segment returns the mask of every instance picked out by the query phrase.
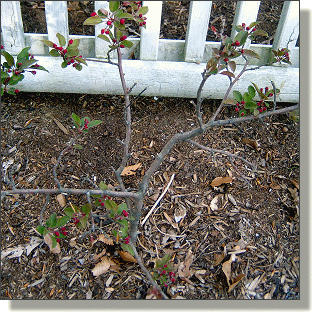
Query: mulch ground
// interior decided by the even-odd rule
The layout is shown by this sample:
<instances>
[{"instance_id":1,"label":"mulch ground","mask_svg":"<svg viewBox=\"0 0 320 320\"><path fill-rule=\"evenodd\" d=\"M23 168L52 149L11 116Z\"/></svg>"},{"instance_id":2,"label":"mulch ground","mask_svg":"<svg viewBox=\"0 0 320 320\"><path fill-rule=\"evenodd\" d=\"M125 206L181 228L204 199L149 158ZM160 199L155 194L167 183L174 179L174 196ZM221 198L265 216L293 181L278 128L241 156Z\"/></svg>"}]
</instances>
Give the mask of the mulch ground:
<instances>
[{"instance_id":1,"label":"mulch ground","mask_svg":"<svg viewBox=\"0 0 320 320\"><path fill-rule=\"evenodd\" d=\"M171 299L299 299L299 124L286 115L279 115L262 121L252 121L234 126L217 127L195 140L206 146L235 153L258 166L256 173L244 161L231 159L218 153L213 156L198 148L186 143L177 144L150 181L145 199L142 220L148 213L174 174L173 182L160 203L140 229L138 248L145 265L151 271L157 258L170 253L175 269L190 264L186 278L177 272L176 281L165 290ZM1 133L1 150L2 164L7 163L7 173L19 188L55 188L52 171L60 152L73 135L72 113L102 120L102 124L94 128L82 141L83 149L66 153L57 173L62 186L80 188L91 187L87 179L98 182L103 181L115 187L117 183L111 167L117 168L121 161L122 149L121 141L125 135L123 123L123 96L99 95L21 93L15 97L3 97L2 102ZM61 252L53 255L45 243L40 242L32 248L29 241L40 237L35 229L39 222L39 216L46 199L41 195L7 197L2 200L1 217L2 256L1 261L1 295L3 299L146 299L149 286L147 279L137 264L123 260L116 245L111 246L98 241L92 245L89 236L81 237L81 232L71 224L67 225L68 237L61 242ZM125 187L135 190L142 176L165 144L176 133L192 129L197 125L194 109L189 99L139 97L132 106L133 130L130 165L141 163L141 167L130 176L124 178ZM118 266L96 277L91 272L99 261L98 257L103 252ZM164 7L176 13L175 19L184 15L188 2L167 1ZM54 195L43 213L45 219L53 213L62 214L63 209ZM208 100L203 102L204 120L209 120L220 101ZM216 177L232 177L232 182L215 189L211 184ZM66 202L81 206L86 203L86 196L66 196ZM111 236L112 225L102 220L97 224L105 233ZM234 117L233 110L225 108L220 118ZM223 12L223 1L220 8L216 2L216 12ZM9 189L9 185L2 180L2 190ZM5 255L11 248L16 257ZM176 27L181 37L183 27ZM174 34L173 28L163 33Z\"/></svg>"}]
</instances>

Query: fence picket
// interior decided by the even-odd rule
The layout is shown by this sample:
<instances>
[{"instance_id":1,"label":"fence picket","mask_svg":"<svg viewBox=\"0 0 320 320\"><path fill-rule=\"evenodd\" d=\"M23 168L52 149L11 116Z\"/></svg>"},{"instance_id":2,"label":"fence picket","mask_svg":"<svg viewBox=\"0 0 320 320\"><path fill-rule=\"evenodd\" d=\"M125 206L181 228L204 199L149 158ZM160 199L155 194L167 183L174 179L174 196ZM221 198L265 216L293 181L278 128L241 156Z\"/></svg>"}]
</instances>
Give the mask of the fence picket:
<instances>
[{"instance_id":1,"label":"fence picket","mask_svg":"<svg viewBox=\"0 0 320 320\"><path fill-rule=\"evenodd\" d=\"M149 10L146 16L147 20L146 21L146 28L141 28L140 53L140 60L152 60L156 61L158 58L158 53L159 39L161 19L162 5L162 1L143 1L143 6L148 6Z\"/></svg>"},{"instance_id":2,"label":"fence picket","mask_svg":"<svg viewBox=\"0 0 320 320\"><path fill-rule=\"evenodd\" d=\"M211 1L191 1L189 13L188 25L187 29L185 45L185 62L202 62L204 51L209 22L212 3Z\"/></svg>"},{"instance_id":3,"label":"fence picket","mask_svg":"<svg viewBox=\"0 0 320 320\"><path fill-rule=\"evenodd\" d=\"M257 21L257 18L258 14L260 5L260 1L239 1L237 3L233 25L231 33L231 38L233 38L236 34L235 26L245 23L247 27L250 23ZM251 41L250 39L247 39L246 44L245 42L244 48L248 49L250 47Z\"/></svg>"},{"instance_id":4,"label":"fence picket","mask_svg":"<svg viewBox=\"0 0 320 320\"><path fill-rule=\"evenodd\" d=\"M1 31L3 39L3 43L7 51L13 54L17 54L25 47L25 43L23 26L21 14L20 3L19 1L1 1Z\"/></svg>"},{"instance_id":5,"label":"fence picket","mask_svg":"<svg viewBox=\"0 0 320 320\"><path fill-rule=\"evenodd\" d=\"M299 1L285 1L283 7L278 26L275 35L273 46L274 49L284 48L288 48L290 50L295 48L296 44L299 34Z\"/></svg>"},{"instance_id":6,"label":"fence picket","mask_svg":"<svg viewBox=\"0 0 320 320\"><path fill-rule=\"evenodd\" d=\"M67 42L69 39L68 15L67 6L67 1L45 1L45 11L47 27L48 36L48 40L52 41L58 44L56 34L59 33L63 35L66 39Z\"/></svg>"}]
</instances>

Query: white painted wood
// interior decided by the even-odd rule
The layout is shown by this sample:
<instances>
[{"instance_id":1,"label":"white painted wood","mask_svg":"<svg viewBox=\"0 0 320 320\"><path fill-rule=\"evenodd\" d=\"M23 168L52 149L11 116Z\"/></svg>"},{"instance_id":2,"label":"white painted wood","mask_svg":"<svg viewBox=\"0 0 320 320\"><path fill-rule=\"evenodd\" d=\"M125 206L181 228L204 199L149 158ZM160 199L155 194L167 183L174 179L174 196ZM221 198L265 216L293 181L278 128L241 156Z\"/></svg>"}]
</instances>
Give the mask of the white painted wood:
<instances>
[{"instance_id":1,"label":"white painted wood","mask_svg":"<svg viewBox=\"0 0 320 320\"><path fill-rule=\"evenodd\" d=\"M60 67L61 61L59 58L47 57L37 57L39 60L39 64L44 65L48 69L50 73L42 72L39 71L36 76L26 74L24 81L18 84L17 88L22 91L35 92L93 93L94 94L108 94L115 95L123 94L117 67L106 63L92 62L88 61L88 67L84 66L83 70L80 72L70 67L63 69ZM134 60L123 60L123 66L127 83L130 88L138 79L138 83L132 91L132 95L138 95L146 86L147 88L145 95L150 96L183 97L188 98L192 98L196 97L197 90L201 80L201 74L205 68L205 64L201 64L182 62L148 61ZM262 67L259 72L253 71L248 71L233 88L242 92L253 82L262 87L269 86L272 79L277 86L283 85L279 98L280 101L294 102L299 102L299 69L295 68L271 67ZM220 75L210 77L203 89L203 93L204 97L209 96L213 99L222 99L229 84L228 77Z\"/></svg>"},{"instance_id":2,"label":"white painted wood","mask_svg":"<svg viewBox=\"0 0 320 320\"><path fill-rule=\"evenodd\" d=\"M289 50L293 49L296 45L297 40L299 35L299 1L285 1L283 7L282 11L276 32L273 44L274 49L284 48L288 48Z\"/></svg>"},{"instance_id":3,"label":"white painted wood","mask_svg":"<svg viewBox=\"0 0 320 320\"><path fill-rule=\"evenodd\" d=\"M101 30L107 27L106 23L102 23L95 26L95 44L94 42L95 48L95 57L98 58L105 58L107 57L107 53L109 49L109 43L97 37L100 33L101 35ZM94 4L95 12L96 12L100 9L110 10L109 9L109 2L107 1L95 1ZM114 53L113 51L110 55L111 58L115 58ZM114 28L112 25L111 32L114 32Z\"/></svg>"},{"instance_id":4,"label":"white painted wood","mask_svg":"<svg viewBox=\"0 0 320 320\"><path fill-rule=\"evenodd\" d=\"M154 60L154 61L158 60L158 50L160 29L162 8L162 1L143 1L143 6L148 6L149 12L144 16L147 18L146 23L146 28L141 28L140 56L140 60Z\"/></svg>"},{"instance_id":5,"label":"white painted wood","mask_svg":"<svg viewBox=\"0 0 320 320\"><path fill-rule=\"evenodd\" d=\"M18 1L1 1L1 25L2 43L7 51L12 54L18 54L25 46L24 33L22 19L21 15L20 2Z\"/></svg>"},{"instance_id":6,"label":"white painted wood","mask_svg":"<svg viewBox=\"0 0 320 320\"><path fill-rule=\"evenodd\" d=\"M45 1L45 12L47 27L48 36L48 40L49 40L59 45L58 38L57 40L56 34L58 33L62 34L65 38L68 43L69 37L68 15L67 8L67 1Z\"/></svg>"},{"instance_id":7,"label":"white painted wood","mask_svg":"<svg viewBox=\"0 0 320 320\"><path fill-rule=\"evenodd\" d=\"M188 24L186 36L185 53L185 62L202 62L204 52L206 37L208 29L210 14L212 5L212 1L191 1L190 5L189 14Z\"/></svg>"},{"instance_id":8,"label":"white painted wood","mask_svg":"<svg viewBox=\"0 0 320 320\"><path fill-rule=\"evenodd\" d=\"M259 10L260 5L260 1L239 1L237 3L233 25L231 33L231 38L235 38L233 37L238 33L235 29L236 26L245 23L247 27L248 26L253 22L257 21L257 18ZM247 39L246 44L245 42L244 48L248 49L250 47L251 41L250 39Z\"/></svg>"}]
</instances>

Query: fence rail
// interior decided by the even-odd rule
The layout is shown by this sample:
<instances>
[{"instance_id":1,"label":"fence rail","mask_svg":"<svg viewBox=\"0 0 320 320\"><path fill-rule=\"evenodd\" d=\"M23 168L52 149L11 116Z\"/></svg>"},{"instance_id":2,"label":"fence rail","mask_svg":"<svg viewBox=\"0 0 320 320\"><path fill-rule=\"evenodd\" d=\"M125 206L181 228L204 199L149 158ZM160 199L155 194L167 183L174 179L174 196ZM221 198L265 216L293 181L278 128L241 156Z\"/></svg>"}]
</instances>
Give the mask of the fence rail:
<instances>
[{"instance_id":1,"label":"fence rail","mask_svg":"<svg viewBox=\"0 0 320 320\"><path fill-rule=\"evenodd\" d=\"M134 43L131 49L123 49L124 68L129 86L138 81L138 85L133 89L132 94L137 94L147 86L146 95L157 96L186 97L192 98L196 96L197 88L201 80L201 74L212 54L212 48L219 47L219 42L206 41L212 2L208 1L191 1L190 6L186 40L177 40L159 39L160 34L162 1L143 1L143 5L147 5L149 9L146 29L141 29L141 38L127 38ZM97 58L102 60L106 57L107 47L105 42L97 37L103 25L95 25L95 36L69 35L67 1L45 1L45 11L47 27L47 34L38 34L24 33L19 1L1 1L1 31L2 43L8 52L16 54L26 46L31 47L30 51L51 73L40 72L34 77L28 74L18 88L23 91L44 92L61 92L111 94L121 94L120 80L116 68L109 64L90 61L81 73L72 68L60 69L61 59L48 56L48 48L40 41L45 39L57 42L56 35L57 31L67 38L81 38L79 49L85 58ZM251 64L256 65L267 64L271 56L271 50L286 47L290 50L290 56L293 66L275 66L261 67L259 72L248 72L238 83L237 88L245 88L252 82L257 82L261 86L270 86L271 79L281 90L279 101L294 102L299 101L299 49L296 45L299 34L299 1L285 1L274 39L273 45L252 44L249 39L244 46L255 51L261 56L261 60L252 59ZM231 36L235 35L235 26L243 22L248 23L257 20L260 5L260 1L238 1L235 14ZM205 95L215 99L221 99L229 83L227 77L218 75L209 79L203 91ZM96 11L101 8L108 9L109 1L94 1ZM240 64L244 64L244 60L240 57L235 61ZM140 60L129 60L133 53Z\"/></svg>"}]
</instances>

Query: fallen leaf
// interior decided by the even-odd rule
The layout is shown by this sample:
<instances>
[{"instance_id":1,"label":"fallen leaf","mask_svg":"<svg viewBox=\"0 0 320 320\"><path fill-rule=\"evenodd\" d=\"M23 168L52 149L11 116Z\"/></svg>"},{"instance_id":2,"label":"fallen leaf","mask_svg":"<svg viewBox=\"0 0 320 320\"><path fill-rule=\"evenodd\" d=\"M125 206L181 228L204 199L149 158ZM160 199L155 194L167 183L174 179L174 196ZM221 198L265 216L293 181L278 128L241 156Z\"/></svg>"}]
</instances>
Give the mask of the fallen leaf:
<instances>
[{"instance_id":1,"label":"fallen leaf","mask_svg":"<svg viewBox=\"0 0 320 320\"><path fill-rule=\"evenodd\" d=\"M223 260L225 257L224 253L218 254L219 253L214 253L214 255L212 256L214 256L213 260L214 262L214 266L216 266L220 264Z\"/></svg>"},{"instance_id":2,"label":"fallen leaf","mask_svg":"<svg viewBox=\"0 0 320 320\"><path fill-rule=\"evenodd\" d=\"M204 276L207 271L205 270L196 270L194 274L198 279L201 283L205 283L204 279L201 277Z\"/></svg>"},{"instance_id":3,"label":"fallen leaf","mask_svg":"<svg viewBox=\"0 0 320 320\"><path fill-rule=\"evenodd\" d=\"M120 251L119 254L122 259L127 262L132 262L137 263L137 261L129 252L125 251Z\"/></svg>"},{"instance_id":4,"label":"fallen leaf","mask_svg":"<svg viewBox=\"0 0 320 320\"><path fill-rule=\"evenodd\" d=\"M104 256L101 258L101 262L100 262L91 270L93 274L93 276L97 276L96 277L107 272L109 269L111 265L111 261L112 262L108 257Z\"/></svg>"},{"instance_id":5,"label":"fallen leaf","mask_svg":"<svg viewBox=\"0 0 320 320\"><path fill-rule=\"evenodd\" d=\"M49 115L52 120L54 120L54 121L56 124L60 129L61 130L66 134L68 135L69 133L69 131L62 125L63 124L51 115Z\"/></svg>"},{"instance_id":6,"label":"fallen leaf","mask_svg":"<svg viewBox=\"0 0 320 320\"><path fill-rule=\"evenodd\" d=\"M214 197L210 203L210 209L213 211L218 210L218 204L217 206L218 200L220 197L220 195L218 195Z\"/></svg>"},{"instance_id":7,"label":"fallen leaf","mask_svg":"<svg viewBox=\"0 0 320 320\"><path fill-rule=\"evenodd\" d=\"M100 258L106 254L106 249L103 249L101 253L97 254L94 254L92 258L94 262L98 261Z\"/></svg>"},{"instance_id":8,"label":"fallen leaf","mask_svg":"<svg viewBox=\"0 0 320 320\"><path fill-rule=\"evenodd\" d=\"M193 261L194 256L193 255L191 250L189 249L186 255L185 260L186 261L181 262L178 268L178 273L179 277L183 279L187 279L192 276L193 272L190 269L190 267Z\"/></svg>"},{"instance_id":9,"label":"fallen leaf","mask_svg":"<svg viewBox=\"0 0 320 320\"><path fill-rule=\"evenodd\" d=\"M54 248L53 249L52 236L49 234L51 233L47 233L44 237L45 244L46 243L49 247L50 251L53 253L59 254L61 250L60 247L59 243L58 242Z\"/></svg>"},{"instance_id":10,"label":"fallen leaf","mask_svg":"<svg viewBox=\"0 0 320 320\"><path fill-rule=\"evenodd\" d=\"M252 147L257 151L259 151L260 150L258 142L256 140L246 139L248 138L243 138L242 141L243 143L248 145Z\"/></svg>"},{"instance_id":11,"label":"fallen leaf","mask_svg":"<svg viewBox=\"0 0 320 320\"><path fill-rule=\"evenodd\" d=\"M232 179L230 176L227 176L223 177L218 177L214 179L211 183L211 186L214 187L220 186L222 184L229 183L233 180Z\"/></svg>"},{"instance_id":12,"label":"fallen leaf","mask_svg":"<svg viewBox=\"0 0 320 320\"><path fill-rule=\"evenodd\" d=\"M112 245L113 247L114 243L112 239L110 239L106 238L103 234L101 234L97 237L97 241L100 241L108 245Z\"/></svg>"},{"instance_id":13,"label":"fallen leaf","mask_svg":"<svg viewBox=\"0 0 320 320\"><path fill-rule=\"evenodd\" d=\"M130 166L125 167L121 174L121 176L125 176L134 175L136 170L140 168L142 164L140 163Z\"/></svg>"},{"instance_id":14,"label":"fallen leaf","mask_svg":"<svg viewBox=\"0 0 320 320\"><path fill-rule=\"evenodd\" d=\"M230 287L231 271L231 266L233 259L232 261L232 256L231 258L222 264L222 270L224 273L227 279L228 284Z\"/></svg>"},{"instance_id":15,"label":"fallen leaf","mask_svg":"<svg viewBox=\"0 0 320 320\"><path fill-rule=\"evenodd\" d=\"M231 292L237 285L242 279L244 276L244 274L241 274L237 276L234 280L232 284L230 285L229 286L228 292Z\"/></svg>"},{"instance_id":16,"label":"fallen leaf","mask_svg":"<svg viewBox=\"0 0 320 320\"><path fill-rule=\"evenodd\" d=\"M59 201L59 204L62 208L65 207L66 203L65 198L63 194L59 194L58 196L57 194L57 198L56 196L58 203Z\"/></svg>"}]
</instances>

